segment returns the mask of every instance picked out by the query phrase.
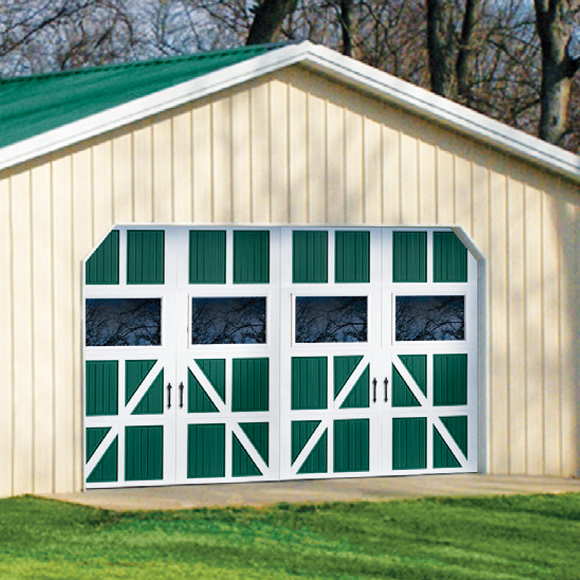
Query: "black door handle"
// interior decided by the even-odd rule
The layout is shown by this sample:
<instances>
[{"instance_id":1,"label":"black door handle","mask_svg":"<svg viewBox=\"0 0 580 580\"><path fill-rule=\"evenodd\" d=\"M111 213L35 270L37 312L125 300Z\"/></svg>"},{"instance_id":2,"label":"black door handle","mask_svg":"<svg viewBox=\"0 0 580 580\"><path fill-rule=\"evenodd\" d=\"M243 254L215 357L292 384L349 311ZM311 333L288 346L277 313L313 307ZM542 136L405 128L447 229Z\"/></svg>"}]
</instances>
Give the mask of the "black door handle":
<instances>
[{"instance_id":1,"label":"black door handle","mask_svg":"<svg viewBox=\"0 0 580 580\"><path fill-rule=\"evenodd\" d=\"M184 386L182 381L179 386L180 396L180 405L179 403L180 408L183 408L183 398Z\"/></svg>"},{"instance_id":2,"label":"black door handle","mask_svg":"<svg viewBox=\"0 0 580 580\"><path fill-rule=\"evenodd\" d=\"M171 391L172 387L170 383L169 382L167 386L168 402L167 407L168 409L171 408Z\"/></svg>"},{"instance_id":3,"label":"black door handle","mask_svg":"<svg viewBox=\"0 0 580 580\"><path fill-rule=\"evenodd\" d=\"M387 402L388 402L388 387L389 381L387 377L385 377L384 382L384 401Z\"/></svg>"},{"instance_id":4,"label":"black door handle","mask_svg":"<svg viewBox=\"0 0 580 580\"><path fill-rule=\"evenodd\" d=\"M377 393L377 380L375 377L373 380L373 403L375 403L377 399L376 397Z\"/></svg>"}]
</instances>

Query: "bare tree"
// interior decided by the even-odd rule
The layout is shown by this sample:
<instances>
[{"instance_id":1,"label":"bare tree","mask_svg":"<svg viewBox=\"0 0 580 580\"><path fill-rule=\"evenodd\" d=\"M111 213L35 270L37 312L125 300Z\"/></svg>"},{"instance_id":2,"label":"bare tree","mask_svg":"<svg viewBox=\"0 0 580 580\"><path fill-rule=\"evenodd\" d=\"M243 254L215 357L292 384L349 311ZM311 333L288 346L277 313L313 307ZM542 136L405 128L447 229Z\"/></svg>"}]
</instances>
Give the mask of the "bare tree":
<instances>
[{"instance_id":1,"label":"bare tree","mask_svg":"<svg viewBox=\"0 0 580 580\"><path fill-rule=\"evenodd\" d=\"M272 41L281 27L285 18L295 10L297 6L297 0L262 0L258 6L254 9L255 16L248 35L247 45L267 43Z\"/></svg>"}]
</instances>

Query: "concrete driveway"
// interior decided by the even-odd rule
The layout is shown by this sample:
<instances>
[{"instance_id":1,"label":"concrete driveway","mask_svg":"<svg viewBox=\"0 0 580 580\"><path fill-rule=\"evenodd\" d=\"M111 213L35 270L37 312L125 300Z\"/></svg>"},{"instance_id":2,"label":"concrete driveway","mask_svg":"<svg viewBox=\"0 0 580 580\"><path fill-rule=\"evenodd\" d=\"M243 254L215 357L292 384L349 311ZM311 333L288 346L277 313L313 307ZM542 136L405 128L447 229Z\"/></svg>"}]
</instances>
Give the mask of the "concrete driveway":
<instances>
[{"instance_id":1,"label":"concrete driveway","mask_svg":"<svg viewBox=\"0 0 580 580\"><path fill-rule=\"evenodd\" d=\"M376 501L408 499L429 496L553 493L580 492L580 479L519 476L502 476L479 474L419 476L320 480L222 484L93 490L77 493L44 495L43 497L116 510L153 510L182 509L219 506L264 506L282 502L295 503L313 503L343 501Z\"/></svg>"}]
</instances>

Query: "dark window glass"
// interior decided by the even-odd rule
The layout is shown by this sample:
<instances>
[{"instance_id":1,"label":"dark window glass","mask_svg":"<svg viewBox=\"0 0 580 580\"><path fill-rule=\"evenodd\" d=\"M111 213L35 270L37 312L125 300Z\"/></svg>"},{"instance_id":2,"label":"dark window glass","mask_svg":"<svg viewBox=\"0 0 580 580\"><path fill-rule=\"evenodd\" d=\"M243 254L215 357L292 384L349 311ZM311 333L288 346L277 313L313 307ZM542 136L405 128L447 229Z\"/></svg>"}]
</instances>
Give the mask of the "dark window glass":
<instances>
[{"instance_id":1,"label":"dark window glass","mask_svg":"<svg viewBox=\"0 0 580 580\"><path fill-rule=\"evenodd\" d=\"M192 298L192 344L266 344L266 297L225 297L223 298Z\"/></svg>"},{"instance_id":2,"label":"dark window glass","mask_svg":"<svg viewBox=\"0 0 580 580\"><path fill-rule=\"evenodd\" d=\"M148 346L161 344L161 299L151 299L86 299L86 346Z\"/></svg>"},{"instance_id":3,"label":"dark window glass","mask_svg":"<svg viewBox=\"0 0 580 580\"><path fill-rule=\"evenodd\" d=\"M329 297L296 297L296 343L332 343L367 342L367 296L353 296L343 297L337 296Z\"/></svg>"},{"instance_id":4,"label":"dark window glass","mask_svg":"<svg viewBox=\"0 0 580 580\"><path fill-rule=\"evenodd\" d=\"M396 341L438 341L465 340L465 319L464 296L396 296Z\"/></svg>"}]
</instances>

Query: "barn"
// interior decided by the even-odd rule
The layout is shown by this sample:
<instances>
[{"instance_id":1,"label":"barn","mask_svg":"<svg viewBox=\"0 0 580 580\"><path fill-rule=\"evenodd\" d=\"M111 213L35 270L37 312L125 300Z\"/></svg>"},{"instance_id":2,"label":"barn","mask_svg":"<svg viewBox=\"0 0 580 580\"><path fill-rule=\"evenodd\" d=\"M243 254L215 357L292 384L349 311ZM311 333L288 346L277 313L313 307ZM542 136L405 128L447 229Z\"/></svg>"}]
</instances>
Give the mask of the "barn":
<instances>
[{"instance_id":1,"label":"barn","mask_svg":"<svg viewBox=\"0 0 580 580\"><path fill-rule=\"evenodd\" d=\"M258 46L77 71L0 80L0 392L0 494L70 492L89 488L473 472L571 477L580 475L579 372L579 157L323 47L303 42Z\"/></svg>"}]
</instances>

